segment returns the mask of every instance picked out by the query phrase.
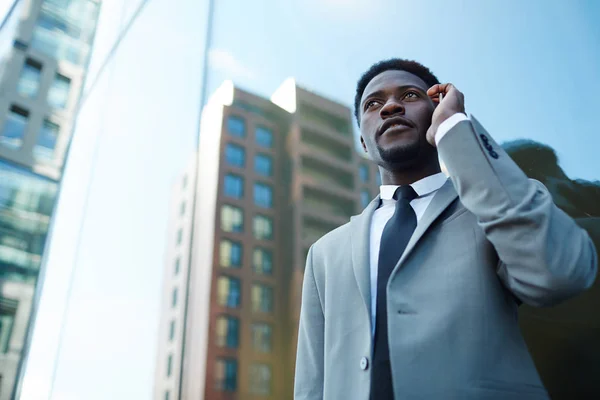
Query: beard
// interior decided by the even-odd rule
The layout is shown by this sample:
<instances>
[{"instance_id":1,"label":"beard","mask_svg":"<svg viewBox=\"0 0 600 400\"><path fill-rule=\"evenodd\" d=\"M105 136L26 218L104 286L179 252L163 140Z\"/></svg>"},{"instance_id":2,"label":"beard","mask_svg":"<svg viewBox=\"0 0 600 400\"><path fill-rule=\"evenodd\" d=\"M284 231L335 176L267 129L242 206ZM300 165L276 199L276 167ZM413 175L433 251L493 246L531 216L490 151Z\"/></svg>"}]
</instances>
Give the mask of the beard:
<instances>
[{"instance_id":1,"label":"beard","mask_svg":"<svg viewBox=\"0 0 600 400\"><path fill-rule=\"evenodd\" d=\"M383 167L389 170L401 170L408 169L429 159L431 153L435 152L435 148L428 143L421 143L421 141L416 141L409 144L386 149L379 146L377 148L380 158L383 163Z\"/></svg>"}]
</instances>

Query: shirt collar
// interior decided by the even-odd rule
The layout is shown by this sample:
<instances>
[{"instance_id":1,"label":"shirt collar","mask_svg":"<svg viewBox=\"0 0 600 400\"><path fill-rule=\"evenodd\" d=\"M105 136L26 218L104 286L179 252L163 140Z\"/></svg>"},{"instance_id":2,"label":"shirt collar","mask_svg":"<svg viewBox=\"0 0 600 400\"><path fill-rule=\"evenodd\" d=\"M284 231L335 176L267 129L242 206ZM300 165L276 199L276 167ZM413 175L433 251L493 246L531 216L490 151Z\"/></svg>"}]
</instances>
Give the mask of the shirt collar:
<instances>
[{"instance_id":1,"label":"shirt collar","mask_svg":"<svg viewBox=\"0 0 600 400\"><path fill-rule=\"evenodd\" d=\"M422 197L436 191L443 186L447 179L447 176L442 172L432 175L431 175L411 184L412 187L415 191L419 197ZM393 196L395 192L399 185L380 185L380 196L382 200L393 200Z\"/></svg>"}]
</instances>

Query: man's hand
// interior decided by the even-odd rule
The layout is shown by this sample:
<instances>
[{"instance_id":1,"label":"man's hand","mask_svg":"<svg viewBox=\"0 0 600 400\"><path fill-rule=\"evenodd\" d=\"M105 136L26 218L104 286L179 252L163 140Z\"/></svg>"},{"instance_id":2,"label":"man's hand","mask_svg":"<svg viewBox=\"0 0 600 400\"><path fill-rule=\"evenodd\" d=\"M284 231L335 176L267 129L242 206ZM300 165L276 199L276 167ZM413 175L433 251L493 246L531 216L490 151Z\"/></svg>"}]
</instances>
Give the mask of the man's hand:
<instances>
[{"instance_id":1,"label":"man's hand","mask_svg":"<svg viewBox=\"0 0 600 400\"><path fill-rule=\"evenodd\" d=\"M444 84L437 84L433 86L427 91L427 95L431 97L434 103L438 103L432 117L432 122L426 136L428 141L432 146L436 147L435 135L441 123L456 113L465 113L464 100L464 95L450 83L446 83ZM441 102L439 100L439 93L443 94L443 98Z\"/></svg>"}]
</instances>

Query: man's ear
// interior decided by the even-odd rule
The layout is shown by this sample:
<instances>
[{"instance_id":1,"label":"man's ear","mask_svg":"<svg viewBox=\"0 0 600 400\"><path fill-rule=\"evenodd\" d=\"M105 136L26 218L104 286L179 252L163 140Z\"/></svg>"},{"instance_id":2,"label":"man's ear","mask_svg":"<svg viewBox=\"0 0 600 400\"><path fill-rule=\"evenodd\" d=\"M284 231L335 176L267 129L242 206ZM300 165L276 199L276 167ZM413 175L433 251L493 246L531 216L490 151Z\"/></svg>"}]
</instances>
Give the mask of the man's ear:
<instances>
[{"instance_id":1,"label":"man's ear","mask_svg":"<svg viewBox=\"0 0 600 400\"><path fill-rule=\"evenodd\" d=\"M367 152L368 154L368 151L366 147L366 145L362 136L360 136L360 139L362 147L366 154Z\"/></svg>"}]
</instances>

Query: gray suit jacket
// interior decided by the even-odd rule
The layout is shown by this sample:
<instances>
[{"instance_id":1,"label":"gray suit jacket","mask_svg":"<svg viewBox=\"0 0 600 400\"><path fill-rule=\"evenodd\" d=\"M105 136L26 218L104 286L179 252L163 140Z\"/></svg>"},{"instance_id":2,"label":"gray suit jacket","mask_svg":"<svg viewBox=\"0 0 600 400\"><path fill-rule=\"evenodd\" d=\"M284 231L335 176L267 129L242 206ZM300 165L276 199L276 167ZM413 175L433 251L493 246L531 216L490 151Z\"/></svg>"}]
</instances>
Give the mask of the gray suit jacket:
<instances>
[{"instance_id":1,"label":"gray suit jacket","mask_svg":"<svg viewBox=\"0 0 600 400\"><path fill-rule=\"evenodd\" d=\"M592 285L597 273L597 254L587 233L553 203L551 196L542 184L527 177L475 119L457 124L439 143L438 150L451 177L435 195L390 277L387 287L388 331L395 399L547 399L547 393L541 382L518 326L517 311L520 301L535 306L549 306L574 296ZM376 197L360 216L323 237L311 247L307 259L303 286L295 380L295 400L369 400L372 344L370 317L369 233L371 218L379 203Z\"/></svg>"}]
</instances>

